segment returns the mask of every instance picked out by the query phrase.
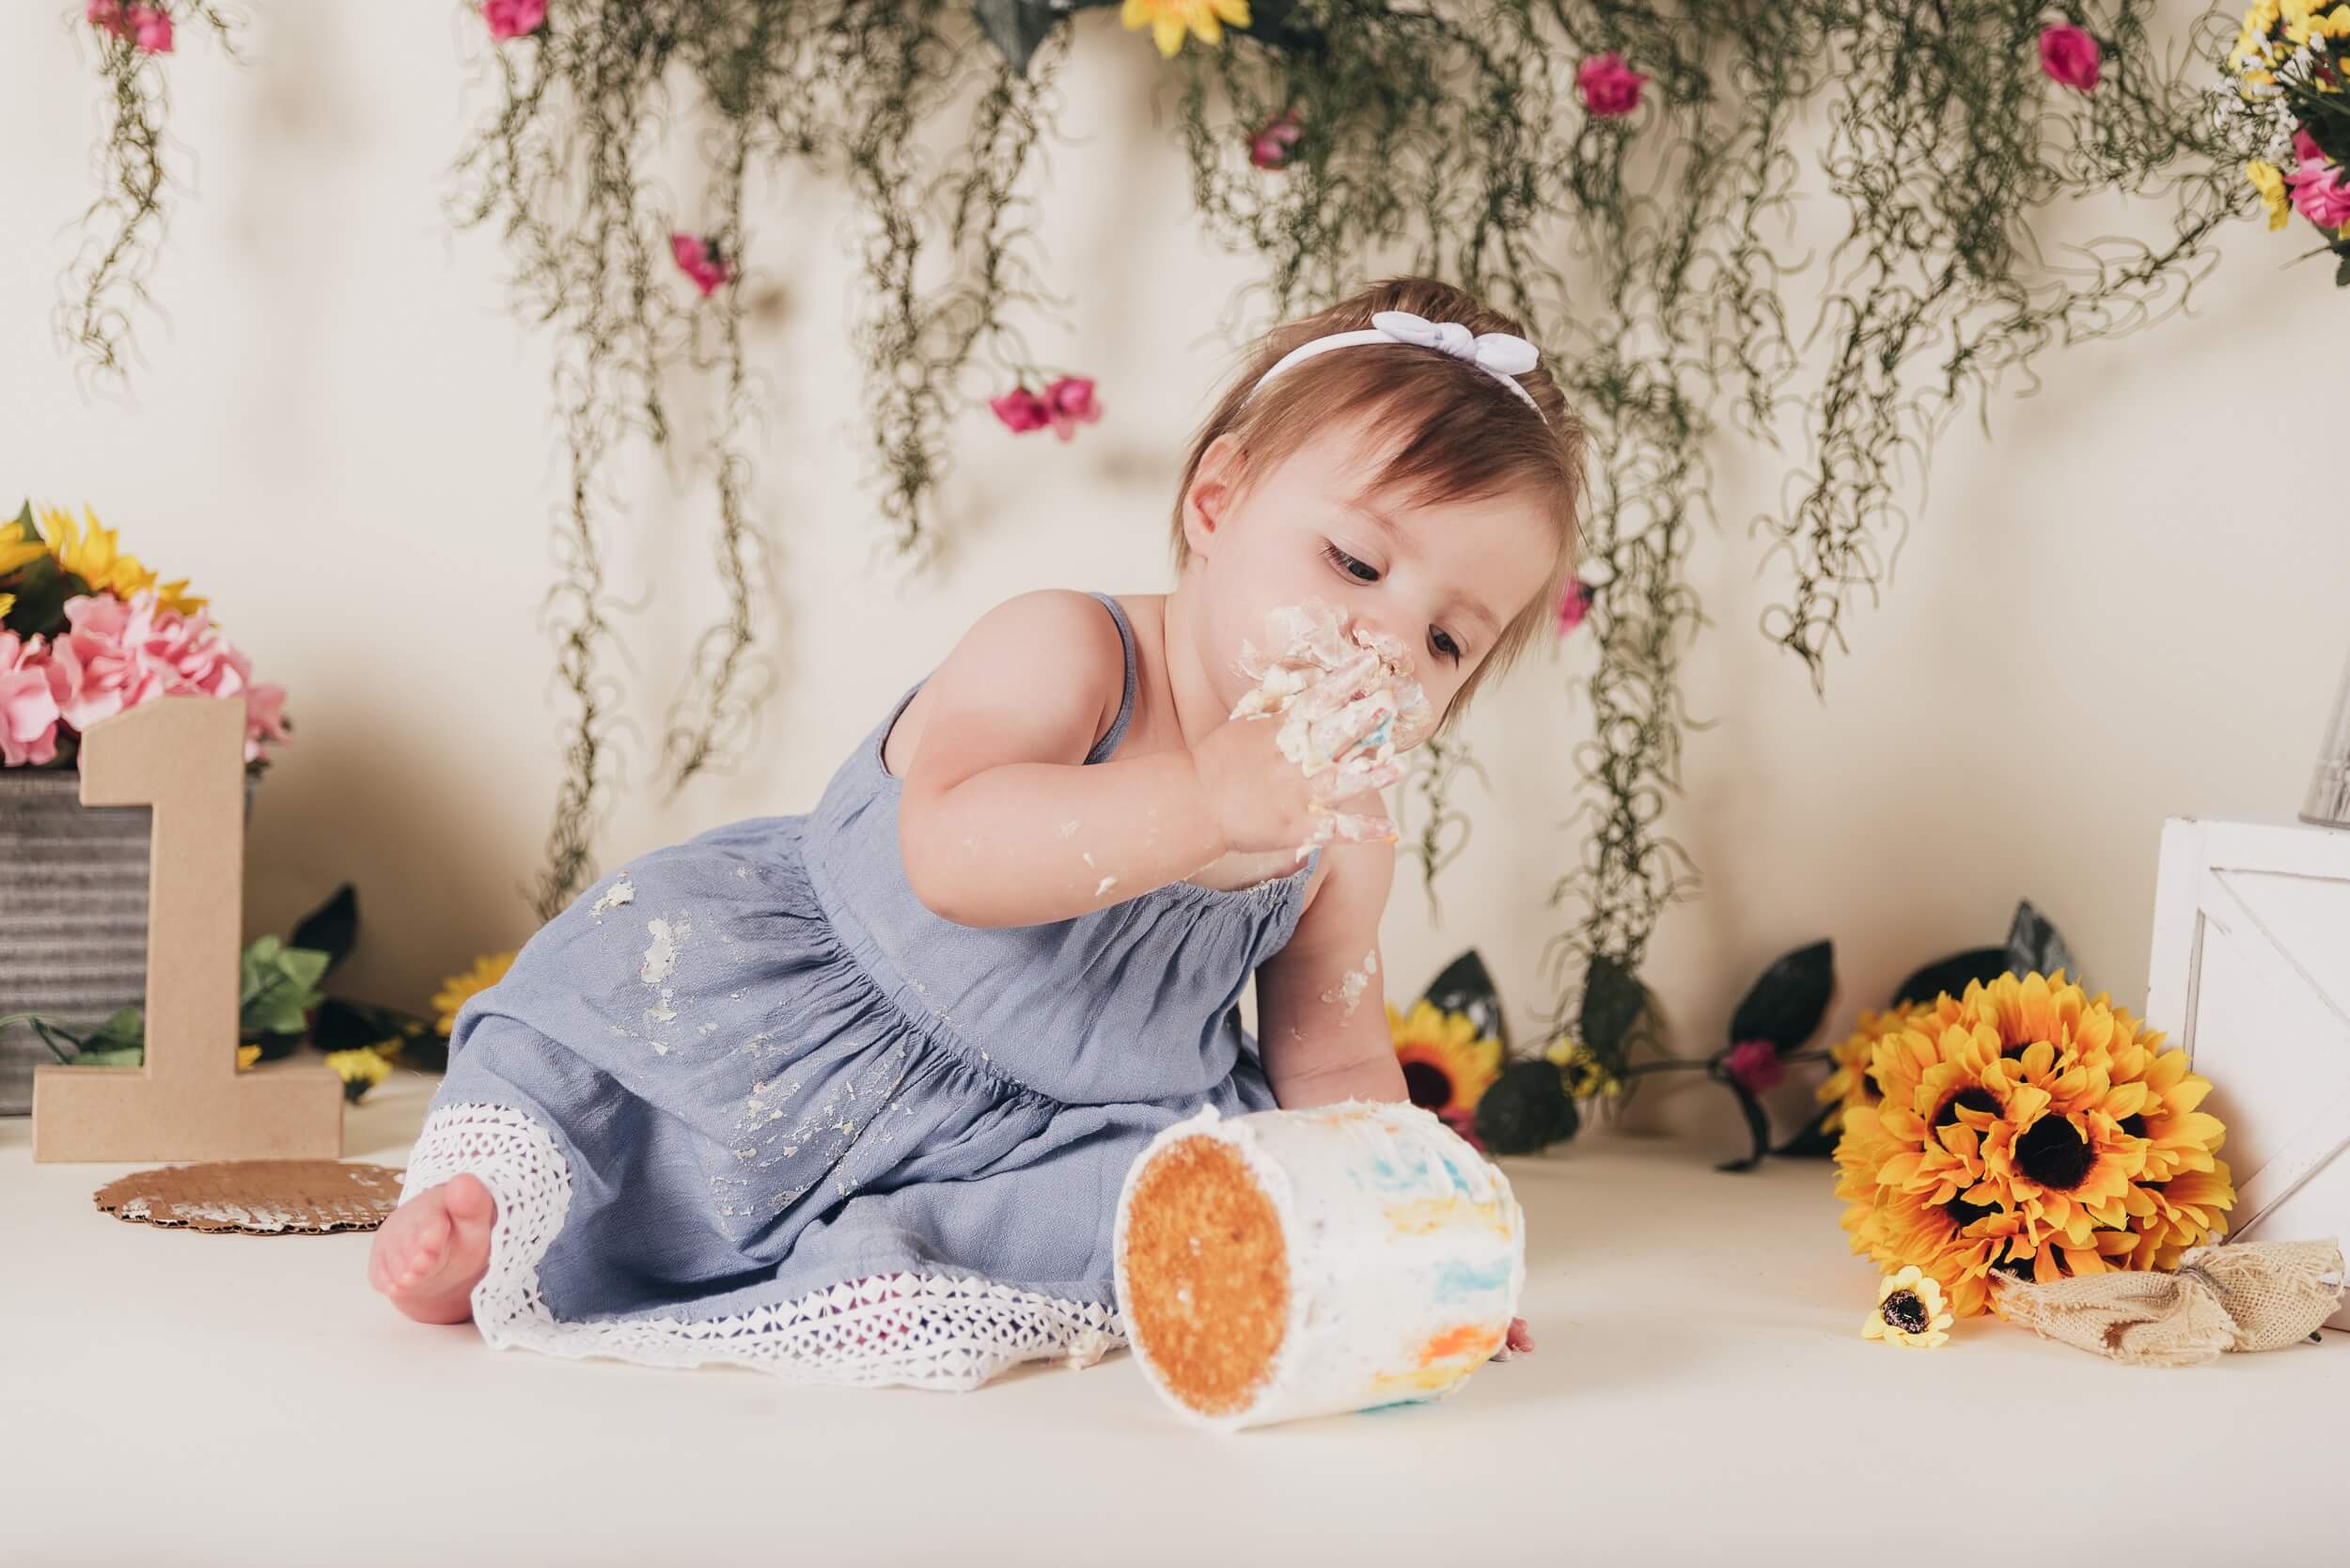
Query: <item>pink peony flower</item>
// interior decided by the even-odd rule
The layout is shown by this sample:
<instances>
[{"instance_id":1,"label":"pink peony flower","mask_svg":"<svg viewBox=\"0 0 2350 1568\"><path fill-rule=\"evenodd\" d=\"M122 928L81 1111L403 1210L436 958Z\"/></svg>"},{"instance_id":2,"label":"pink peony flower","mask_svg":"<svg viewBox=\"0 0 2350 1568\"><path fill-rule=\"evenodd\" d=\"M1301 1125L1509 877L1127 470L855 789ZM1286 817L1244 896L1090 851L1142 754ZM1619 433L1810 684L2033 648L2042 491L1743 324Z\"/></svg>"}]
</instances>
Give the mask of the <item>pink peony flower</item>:
<instances>
[{"instance_id":1,"label":"pink peony flower","mask_svg":"<svg viewBox=\"0 0 2350 1568\"><path fill-rule=\"evenodd\" d=\"M2325 160L2321 152L2318 158L2303 162L2285 176L2295 208L2312 223L2330 231L2350 223L2350 184L2345 184L2343 169Z\"/></svg>"},{"instance_id":2,"label":"pink peony flower","mask_svg":"<svg viewBox=\"0 0 2350 1568\"><path fill-rule=\"evenodd\" d=\"M1758 1094L1778 1084L1785 1077L1785 1068L1775 1046L1769 1041L1750 1040L1736 1044L1727 1057L1724 1066L1730 1076L1751 1092Z\"/></svg>"},{"instance_id":3,"label":"pink peony flower","mask_svg":"<svg viewBox=\"0 0 2350 1568\"><path fill-rule=\"evenodd\" d=\"M138 49L150 54L170 54L173 50L173 25L168 13L161 9L135 6L129 10L128 19L131 35Z\"/></svg>"},{"instance_id":4,"label":"pink peony flower","mask_svg":"<svg viewBox=\"0 0 2350 1568\"><path fill-rule=\"evenodd\" d=\"M1592 600L1591 588L1579 579L1570 579L1562 591L1557 608L1556 619L1558 635L1562 638L1573 633L1585 619Z\"/></svg>"},{"instance_id":5,"label":"pink peony flower","mask_svg":"<svg viewBox=\"0 0 2350 1568\"><path fill-rule=\"evenodd\" d=\"M1016 386L1008 392L989 401L989 405L999 420L1014 433L1024 433L1042 428L1055 421L1053 412L1044 400L1024 386Z\"/></svg>"},{"instance_id":6,"label":"pink peony flower","mask_svg":"<svg viewBox=\"0 0 2350 1568\"><path fill-rule=\"evenodd\" d=\"M533 34L543 28L548 0L484 0L482 11L493 39L501 42Z\"/></svg>"},{"instance_id":7,"label":"pink peony flower","mask_svg":"<svg viewBox=\"0 0 2350 1568\"><path fill-rule=\"evenodd\" d=\"M1302 133L1302 125L1294 110L1287 110L1269 120L1253 134L1250 145L1250 160L1260 169L1277 170L1286 166Z\"/></svg>"},{"instance_id":8,"label":"pink peony flower","mask_svg":"<svg viewBox=\"0 0 2350 1568\"><path fill-rule=\"evenodd\" d=\"M46 651L39 636L26 641L10 633L0 631L0 766L39 765L55 760L61 713L55 700Z\"/></svg>"},{"instance_id":9,"label":"pink peony flower","mask_svg":"<svg viewBox=\"0 0 2350 1568\"><path fill-rule=\"evenodd\" d=\"M1589 112L1601 118L1619 118L1632 113L1639 103L1642 86L1650 78L1630 69L1620 54L1612 51L1585 59L1576 70L1576 84Z\"/></svg>"},{"instance_id":10,"label":"pink peony flower","mask_svg":"<svg viewBox=\"0 0 2350 1568\"><path fill-rule=\"evenodd\" d=\"M721 254L714 242L682 232L674 232L669 237L676 266L694 281L705 298L733 278L733 267Z\"/></svg>"},{"instance_id":11,"label":"pink peony flower","mask_svg":"<svg viewBox=\"0 0 2350 1568\"><path fill-rule=\"evenodd\" d=\"M2296 163L2306 163L2315 160L2323 160L2325 155L2306 128L2296 127L2293 142Z\"/></svg>"},{"instance_id":12,"label":"pink peony flower","mask_svg":"<svg viewBox=\"0 0 2350 1568\"><path fill-rule=\"evenodd\" d=\"M2087 93L2095 89L2100 77L2101 48L2090 34L2068 22L2049 25L2041 32L2039 41L2042 70L2053 81Z\"/></svg>"},{"instance_id":13,"label":"pink peony flower","mask_svg":"<svg viewBox=\"0 0 2350 1568\"><path fill-rule=\"evenodd\" d=\"M1076 424L1097 422L1102 415L1094 397L1095 382L1089 378L1062 377L1049 384L1042 398L1049 419L1058 438L1065 442L1073 438Z\"/></svg>"},{"instance_id":14,"label":"pink peony flower","mask_svg":"<svg viewBox=\"0 0 2350 1568\"><path fill-rule=\"evenodd\" d=\"M111 593L75 597L65 607L70 628L49 650L50 687L64 724L79 732L131 707L165 696L243 697L246 710L245 761L266 760L266 742L290 739L290 728L283 713L284 688L252 682L250 661L211 624L208 611L190 617L159 606L153 590L141 590L126 603Z\"/></svg>"},{"instance_id":15,"label":"pink peony flower","mask_svg":"<svg viewBox=\"0 0 2350 1568\"><path fill-rule=\"evenodd\" d=\"M99 30L119 37L129 37L131 32L130 24L126 19L121 0L88 0L86 11L86 18L88 24Z\"/></svg>"}]
</instances>

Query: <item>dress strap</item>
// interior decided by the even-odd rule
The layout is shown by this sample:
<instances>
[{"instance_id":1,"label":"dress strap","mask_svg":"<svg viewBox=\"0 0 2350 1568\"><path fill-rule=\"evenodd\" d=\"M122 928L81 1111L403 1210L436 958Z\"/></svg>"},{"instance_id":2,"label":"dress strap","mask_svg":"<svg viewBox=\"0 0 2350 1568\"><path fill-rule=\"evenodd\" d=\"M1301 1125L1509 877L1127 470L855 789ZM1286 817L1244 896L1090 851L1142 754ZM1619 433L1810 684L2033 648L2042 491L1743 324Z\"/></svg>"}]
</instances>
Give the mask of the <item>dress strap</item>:
<instances>
[{"instance_id":1,"label":"dress strap","mask_svg":"<svg viewBox=\"0 0 2350 1568\"><path fill-rule=\"evenodd\" d=\"M1095 592L1091 595L1108 610L1120 634L1124 661L1124 679L1121 703L1111 725L1084 759L1087 765L1108 761L1122 740L1131 721L1138 689L1138 669L1136 645L1134 632L1125 611L1114 597L1105 593Z\"/></svg>"}]
</instances>

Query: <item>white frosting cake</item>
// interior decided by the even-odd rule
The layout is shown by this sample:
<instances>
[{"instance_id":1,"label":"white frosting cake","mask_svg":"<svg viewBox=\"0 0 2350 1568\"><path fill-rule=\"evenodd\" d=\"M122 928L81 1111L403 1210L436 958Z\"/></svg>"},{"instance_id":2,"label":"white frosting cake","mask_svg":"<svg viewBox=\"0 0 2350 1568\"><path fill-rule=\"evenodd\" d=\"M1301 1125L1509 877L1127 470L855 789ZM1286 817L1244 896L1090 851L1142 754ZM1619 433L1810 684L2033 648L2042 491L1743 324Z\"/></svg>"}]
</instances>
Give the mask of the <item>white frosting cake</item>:
<instances>
[{"instance_id":1,"label":"white frosting cake","mask_svg":"<svg viewBox=\"0 0 2350 1568\"><path fill-rule=\"evenodd\" d=\"M1116 1288L1127 1332L1145 1376L1180 1412L1215 1428L1230 1429L1440 1398L1453 1391L1503 1346L1525 1280L1523 1216L1504 1176L1432 1114L1405 1103L1354 1103L1225 1119L1211 1109L1162 1132L1131 1167L1120 1199L1115 1230Z\"/></svg>"}]
</instances>

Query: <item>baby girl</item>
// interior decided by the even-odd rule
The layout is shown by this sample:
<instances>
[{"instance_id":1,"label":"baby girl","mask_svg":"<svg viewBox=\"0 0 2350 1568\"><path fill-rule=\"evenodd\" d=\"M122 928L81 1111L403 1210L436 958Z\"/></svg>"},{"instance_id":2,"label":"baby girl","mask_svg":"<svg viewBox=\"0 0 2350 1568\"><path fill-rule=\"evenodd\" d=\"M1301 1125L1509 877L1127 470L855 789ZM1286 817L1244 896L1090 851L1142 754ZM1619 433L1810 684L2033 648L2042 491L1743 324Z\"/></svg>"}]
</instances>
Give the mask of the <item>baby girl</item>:
<instances>
[{"instance_id":1,"label":"baby girl","mask_svg":"<svg viewBox=\"0 0 2350 1568\"><path fill-rule=\"evenodd\" d=\"M1395 832L1378 791L1399 778L1397 753L1449 724L1544 625L1568 574L1582 474L1583 431L1515 323L1446 284L1400 278L1267 335L1193 441L1174 506L1175 588L1166 596L1030 592L991 610L845 760L812 813L742 821L631 861L534 935L504 981L467 1003L398 1210L376 1236L369 1278L404 1314L426 1323L473 1322L491 1343L669 1365L734 1361L798 1379L970 1388L1027 1358L1090 1359L1118 1342L1110 1236L1122 1176L1155 1132L1212 1104L1227 1114L1406 1095L1388 1035L1375 951L1394 873ZM1254 980L1261 1041L1243 1028L1239 1002Z\"/></svg>"}]
</instances>

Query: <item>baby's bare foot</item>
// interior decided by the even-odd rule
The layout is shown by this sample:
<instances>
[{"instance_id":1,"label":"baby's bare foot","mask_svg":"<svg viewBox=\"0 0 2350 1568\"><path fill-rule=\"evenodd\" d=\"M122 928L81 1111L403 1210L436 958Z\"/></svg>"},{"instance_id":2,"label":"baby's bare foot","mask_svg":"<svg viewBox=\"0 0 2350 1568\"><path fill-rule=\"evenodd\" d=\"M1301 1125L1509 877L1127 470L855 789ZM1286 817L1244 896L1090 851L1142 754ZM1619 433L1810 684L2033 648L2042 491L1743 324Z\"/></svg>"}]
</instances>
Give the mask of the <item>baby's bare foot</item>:
<instances>
[{"instance_id":1,"label":"baby's bare foot","mask_svg":"<svg viewBox=\"0 0 2350 1568\"><path fill-rule=\"evenodd\" d=\"M470 1319L470 1294L486 1271L495 1202L483 1184L470 1175L461 1175L400 1205L376 1232L369 1265L369 1281L403 1313L417 1322L441 1325L462 1323Z\"/></svg>"}]
</instances>

